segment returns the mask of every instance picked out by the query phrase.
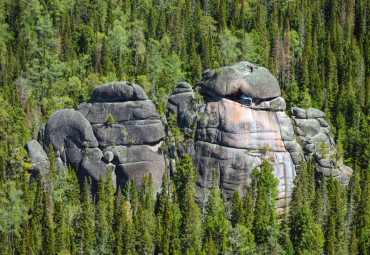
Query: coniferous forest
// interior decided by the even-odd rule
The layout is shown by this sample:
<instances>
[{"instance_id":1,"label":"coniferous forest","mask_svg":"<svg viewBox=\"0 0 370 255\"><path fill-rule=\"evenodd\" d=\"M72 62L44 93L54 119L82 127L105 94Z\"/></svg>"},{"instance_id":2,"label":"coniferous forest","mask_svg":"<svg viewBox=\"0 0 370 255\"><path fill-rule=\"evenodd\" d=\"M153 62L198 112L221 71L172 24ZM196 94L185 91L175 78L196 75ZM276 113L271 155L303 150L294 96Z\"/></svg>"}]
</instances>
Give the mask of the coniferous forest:
<instances>
[{"instance_id":1,"label":"coniferous forest","mask_svg":"<svg viewBox=\"0 0 370 255\"><path fill-rule=\"evenodd\" d=\"M370 254L370 70L369 1L357 0L106 0L0 0L0 254L228 254ZM53 149L48 150L49 174L35 179L29 177L30 160L22 146L37 135L40 128L54 111L64 108L75 108L80 102L90 99L93 87L113 81L130 81L141 85L151 100L157 101L170 94L179 81L187 81L193 85L200 82L203 70L235 64L240 61L247 61L267 68L278 80L288 109L293 106L314 107L323 111L334 132L338 148L345 162L355 171L348 186L342 187L332 175L315 182L315 170L311 162L302 162L296 177L292 198L283 211L277 213L276 204L278 180L272 175L273 167L266 160L260 169L253 170L247 193L243 198L235 191L230 202L224 202L215 181L208 193L208 202L201 208L194 199L195 172L191 158L184 153L176 164L176 172L172 177L166 172L163 178L161 192L154 196L152 175L145 175L139 188L133 180L128 181L123 189L115 189L110 175L100 178L97 192L92 192L87 180L80 186L73 168L57 171Z\"/></svg>"}]
</instances>

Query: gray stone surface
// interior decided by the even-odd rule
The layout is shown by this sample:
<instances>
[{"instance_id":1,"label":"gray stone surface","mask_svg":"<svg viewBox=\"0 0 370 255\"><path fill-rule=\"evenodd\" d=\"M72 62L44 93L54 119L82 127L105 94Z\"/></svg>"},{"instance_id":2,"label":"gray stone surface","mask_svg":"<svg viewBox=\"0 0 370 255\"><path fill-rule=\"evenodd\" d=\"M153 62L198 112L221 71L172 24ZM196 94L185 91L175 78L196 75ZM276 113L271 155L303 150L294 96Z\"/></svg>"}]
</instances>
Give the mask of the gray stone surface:
<instances>
[{"instance_id":1,"label":"gray stone surface","mask_svg":"<svg viewBox=\"0 0 370 255\"><path fill-rule=\"evenodd\" d=\"M286 108L286 104L285 100L281 97L278 97L276 98L272 100L271 99L270 106L271 110L280 111L284 111Z\"/></svg>"},{"instance_id":2,"label":"gray stone surface","mask_svg":"<svg viewBox=\"0 0 370 255\"><path fill-rule=\"evenodd\" d=\"M296 117L295 122L295 123L297 127L297 131L298 135L305 136L314 136L319 133L320 133L321 129L321 126L319 122L315 119L297 119Z\"/></svg>"},{"instance_id":3,"label":"gray stone surface","mask_svg":"<svg viewBox=\"0 0 370 255\"><path fill-rule=\"evenodd\" d=\"M43 149L39 142L35 140L29 141L31 142L26 143L25 148L26 149L31 160L31 163L47 161L48 160L46 152Z\"/></svg>"},{"instance_id":4,"label":"gray stone surface","mask_svg":"<svg viewBox=\"0 0 370 255\"><path fill-rule=\"evenodd\" d=\"M106 163L109 163L113 161L114 157L114 153L111 151L105 151L104 154L104 159Z\"/></svg>"},{"instance_id":5,"label":"gray stone surface","mask_svg":"<svg viewBox=\"0 0 370 255\"><path fill-rule=\"evenodd\" d=\"M143 89L139 86L135 84L132 84L128 82L112 82L107 84L101 85L93 89L93 93L91 97L91 101L100 102L121 102L133 100L146 100L147 97Z\"/></svg>"},{"instance_id":6,"label":"gray stone surface","mask_svg":"<svg viewBox=\"0 0 370 255\"><path fill-rule=\"evenodd\" d=\"M174 88L173 91L174 94L185 93L187 92L191 92L194 91L190 88Z\"/></svg>"},{"instance_id":7,"label":"gray stone surface","mask_svg":"<svg viewBox=\"0 0 370 255\"><path fill-rule=\"evenodd\" d=\"M108 114L112 114L115 123L120 123L128 121L138 120L145 119L159 119L155 106L153 102L148 100L143 101L135 101L108 103L81 103L77 109L91 124L105 124L108 118Z\"/></svg>"},{"instance_id":8,"label":"gray stone surface","mask_svg":"<svg viewBox=\"0 0 370 255\"><path fill-rule=\"evenodd\" d=\"M313 108L310 108L306 109L306 115L308 119L317 118L323 118L325 117L325 113L317 109Z\"/></svg>"},{"instance_id":9,"label":"gray stone surface","mask_svg":"<svg viewBox=\"0 0 370 255\"><path fill-rule=\"evenodd\" d=\"M177 88L182 88L191 89L192 87L189 83L185 82L179 82Z\"/></svg>"},{"instance_id":10,"label":"gray stone surface","mask_svg":"<svg viewBox=\"0 0 370 255\"><path fill-rule=\"evenodd\" d=\"M107 146L119 145L138 144L148 144L157 143L163 139L165 135L163 126L160 120L140 120L133 122L126 122L122 125L118 124L109 125L101 124L94 124L93 129L100 146L106 147Z\"/></svg>"},{"instance_id":11,"label":"gray stone surface","mask_svg":"<svg viewBox=\"0 0 370 255\"><path fill-rule=\"evenodd\" d=\"M307 117L306 114L306 110L302 108L296 107L292 107L291 110L292 115L295 116L296 116L301 119L305 119Z\"/></svg>"},{"instance_id":12,"label":"gray stone surface","mask_svg":"<svg viewBox=\"0 0 370 255\"><path fill-rule=\"evenodd\" d=\"M329 124L322 118L317 118L317 119L322 127L329 127Z\"/></svg>"},{"instance_id":13,"label":"gray stone surface","mask_svg":"<svg viewBox=\"0 0 370 255\"><path fill-rule=\"evenodd\" d=\"M65 109L57 111L51 115L45 126L41 135L44 150L47 151L50 143L52 144L56 155L61 157L67 163L75 167L81 162L83 156L81 151L87 147L97 147L98 143L95 137L90 123L86 120L82 114L73 110Z\"/></svg>"},{"instance_id":14,"label":"gray stone surface","mask_svg":"<svg viewBox=\"0 0 370 255\"><path fill-rule=\"evenodd\" d=\"M133 99L136 100L147 100L148 98L148 97L145 92L143 88L136 84L131 85L133 86Z\"/></svg>"},{"instance_id":15,"label":"gray stone surface","mask_svg":"<svg viewBox=\"0 0 370 255\"><path fill-rule=\"evenodd\" d=\"M258 67L246 61L244 62L240 62L234 65L221 68L221 70L216 73L214 71L208 70L203 73L204 82L202 82L201 87L202 92L215 97L220 96L227 96L244 94L254 98L265 99L274 98L281 95L280 88L277 79L266 69L262 67Z\"/></svg>"}]
</instances>

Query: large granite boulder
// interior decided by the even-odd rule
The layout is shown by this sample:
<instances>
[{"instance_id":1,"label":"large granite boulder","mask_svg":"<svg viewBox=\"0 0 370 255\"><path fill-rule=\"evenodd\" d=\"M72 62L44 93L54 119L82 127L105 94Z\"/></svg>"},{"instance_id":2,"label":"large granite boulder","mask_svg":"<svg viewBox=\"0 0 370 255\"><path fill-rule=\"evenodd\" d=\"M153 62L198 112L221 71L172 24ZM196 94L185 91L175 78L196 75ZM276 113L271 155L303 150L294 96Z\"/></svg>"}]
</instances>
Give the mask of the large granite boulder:
<instances>
[{"instance_id":1,"label":"large granite boulder","mask_svg":"<svg viewBox=\"0 0 370 255\"><path fill-rule=\"evenodd\" d=\"M77 168L83 157L83 149L87 147L97 147L98 143L96 139L90 124L82 114L77 111L69 109L63 109L52 114L47 122L40 132L39 135L39 140L43 145L44 150L48 151L50 143L52 145L56 156L60 157L66 163L71 165Z\"/></svg>"},{"instance_id":2,"label":"large granite boulder","mask_svg":"<svg viewBox=\"0 0 370 255\"><path fill-rule=\"evenodd\" d=\"M201 92L214 97L221 96L221 97L228 96L235 96L243 94L254 98L263 99L275 98L280 96L281 94L280 88L277 80L268 70L262 67L258 67L248 62L244 61L231 66L224 67L217 71L211 70L207 70L203 75L204 81L200 84Z\"/></svg>"}]
</instances>

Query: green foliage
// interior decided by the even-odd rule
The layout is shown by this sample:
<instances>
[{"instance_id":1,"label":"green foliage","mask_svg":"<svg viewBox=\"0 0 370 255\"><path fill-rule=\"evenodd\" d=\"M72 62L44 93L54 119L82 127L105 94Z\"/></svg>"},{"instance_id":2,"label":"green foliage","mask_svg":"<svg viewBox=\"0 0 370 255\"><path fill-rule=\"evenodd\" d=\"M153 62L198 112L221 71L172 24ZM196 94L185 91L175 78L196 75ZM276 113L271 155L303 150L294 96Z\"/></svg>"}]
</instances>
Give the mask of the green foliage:
<instances>
[{"instance_id":1,"label":"green foliage","mask_svg":"<svg viewBox=\"0 0 370 255\"><path fill-rule=\"evenodd\" d=\"M115 122L113 118L112 114L108 114L107 122L106 122L108 126L110 126L114 124L115 124Z\"/></svg>"},{"instance_id":2,"label":"green foliage","mask_svg":"<svg viewBox=\"0 0 370 255\"><path fill-rule=\"evenodd\" d=\"M279 1L275 3L251 1L168 1L66 0L50 1L31 0L27 1L0 1L0 155L1 225L9 229L0 233L1 253L30 254L87 254L96 253L139 254L145 251L167 254L205 253L209 254L278 253L284 254L307 253L369 254L369 160L370 156L369 41L366 26L366 1ZM226 228L224 207L219 189L214 185L210 192L203 219L192 199L195 175L190 157L179 161L172 185L157 200L160 205L154 209L154 198L150 195L151 179L146 177L144 191L137 192L134 180L127 181L123 190L124 196L113 204L113 189L107 176L102 185L101 198L93 197L86 184L82 193L73 169L60 170L56 175L55 158L49 149L51 175L29 180L30 161L24 149L13 149L36 137L40 128L52 113L63 108L76 108L80 102L90 99L93 87L109 81L126 80L140 84L151 99L164 98L181 81L188 79L192 86L200 82L202 70L233 64L242 59L268 68L278 80L289 111L291 106L314 107L323 110L335 133L338 149L332 159L339 163L341 156L355 171L347 190L343 190L331 176L327 185L324 176L319 187L315 187L312 162L300 165L285 222L280 224L276 210L277 191L271 168L265 162L259 171L254 169L246 197L234 200L234 216L228 219L236 228ZM166 142L168 147L182 143L185 137L178 127L176 114L167 117L170 137ZM18 210L12 224L3 224L11 199ZM328 147L317 143L318 156L328 157ZM165 100L161 99L158 105L158 112L161 117L166 111ZM121 217L117 223L112 215L115 210ZM244 210L242 221L236 216ZM140 221L144 218L149 221L143 225Z\"/></svg>"}]
</instances>

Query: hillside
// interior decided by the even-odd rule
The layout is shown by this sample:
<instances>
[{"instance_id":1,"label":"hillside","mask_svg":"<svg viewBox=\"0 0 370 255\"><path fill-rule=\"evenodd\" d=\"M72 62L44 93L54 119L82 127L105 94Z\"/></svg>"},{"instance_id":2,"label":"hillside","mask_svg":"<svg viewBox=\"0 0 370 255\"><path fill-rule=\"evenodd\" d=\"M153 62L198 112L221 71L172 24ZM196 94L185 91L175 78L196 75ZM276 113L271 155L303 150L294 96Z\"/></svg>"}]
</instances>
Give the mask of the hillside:
<instances>
[{"instance_id":1,"label":"hillside","mask_svg":"<svg viewBox=\"0 0 370 255\"><path fill-rule=\"evenodd\" d=\"M363 0L277 1L260 2L252 0L184 0L164 1L142 0L5 0L0 2L0 248L0 254L309 254L370 254L370 210L370 107L368 2Z\"/></svg>"}]
</instances>

